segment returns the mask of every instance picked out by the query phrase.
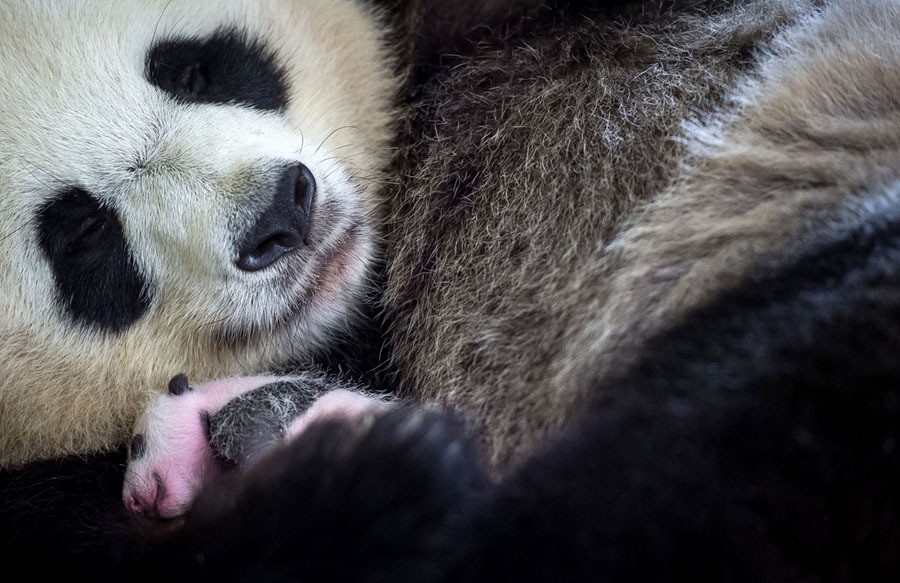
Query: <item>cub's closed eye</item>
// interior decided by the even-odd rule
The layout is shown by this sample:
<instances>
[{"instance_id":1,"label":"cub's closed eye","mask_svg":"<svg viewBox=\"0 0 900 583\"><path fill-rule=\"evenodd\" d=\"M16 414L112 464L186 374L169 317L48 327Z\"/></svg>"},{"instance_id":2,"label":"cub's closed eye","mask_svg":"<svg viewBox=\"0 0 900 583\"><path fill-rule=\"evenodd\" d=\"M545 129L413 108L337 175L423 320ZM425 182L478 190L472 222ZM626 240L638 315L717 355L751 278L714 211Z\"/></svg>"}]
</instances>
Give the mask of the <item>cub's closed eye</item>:
<instances>
[{"instance_id":1,"label":"cub's closed eye","mask_svg":"<svg viewBox=\"0 0 900 583\"><path fill-rule=\"evenodd\" d=\"M207 38L188 38L163 40L154 45L148 53L145 73L148 81L180 102L246 106L266 110L279 110L287 105L287 90L284 71L262 41L251 39L241 31L228 29L219 31Z\"/></svg>"}]
</instances>

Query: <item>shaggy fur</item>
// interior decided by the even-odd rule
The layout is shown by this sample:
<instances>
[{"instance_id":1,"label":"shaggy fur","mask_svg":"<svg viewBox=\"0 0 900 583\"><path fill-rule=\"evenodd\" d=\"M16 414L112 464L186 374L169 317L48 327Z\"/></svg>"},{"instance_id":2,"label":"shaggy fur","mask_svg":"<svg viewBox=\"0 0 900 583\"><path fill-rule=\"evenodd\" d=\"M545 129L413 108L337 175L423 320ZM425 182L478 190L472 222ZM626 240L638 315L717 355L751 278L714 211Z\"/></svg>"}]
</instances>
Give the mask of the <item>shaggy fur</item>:
<instances>
[{"instance_id":1,"label":"shaggy fur","mask_svg":"<svg viewBox=\"0 0 900 583\"><path fill-rule=\"evenodd\" d=\"M0 531L6 549L43 567L141 578L336 581L835 581L888 581L900 578L900 475L897 457L900 287L900 128L898 124L900 7L889 0L648 1L611 11L592 2L486 3L487 34L466 17L449 40L416 33L430 5L413 3L397 17L413 64L393 183L387 190L387 298L398 391L414 400L439 400L472 422L471 431L438 414L398 408L367 427L320 424L301 439L207 490L175 535L124 527L117 507L89 504L107 499L117 457L33 468L5 478L8 503ZM38 488L61 473L84 488L77 496Z\"/></svg>"},{"instance_id":2,"label":"shaggy fur","mask_svg":"<svg viewBox=\"0 0 900 583\"><path fill-rule=\"evenodd\" d=\"M707 183L684 165L698 165L685 143L683 123L726 106L727 90L750 70L772 37L810 13L812 6L802 2L749 2L733 6L695 2L673 13L642 4L611 22L543 8L459 57L425 87L424 96L413 103L410 140L400 170L402 180L392 200L388 296L396 307L394 349L406 392L458 407L477 420L494 464L503 467L562 425L597 369L612 372L622 367L623 338L638 345L659 323L672 320L656 311L657 296L682 278L697 253L716 253L709 240L690 235L698 229L713 229L741 210L736 201L758 197L756 191L731 193L712 201L702 197ZM680 249L656 249L648 239L658 231L684 246ZM749 254L728 264L738 275L754 258ZM701 289L718 290L728 282L711 279ZM690 231L670 220L684 211ZM660 211L641 210L655 196ZM794 220L772 224L771 229L789 229ZM679 186L693 175L698 183L693 189Z\"/></svg>"}]
</instances>

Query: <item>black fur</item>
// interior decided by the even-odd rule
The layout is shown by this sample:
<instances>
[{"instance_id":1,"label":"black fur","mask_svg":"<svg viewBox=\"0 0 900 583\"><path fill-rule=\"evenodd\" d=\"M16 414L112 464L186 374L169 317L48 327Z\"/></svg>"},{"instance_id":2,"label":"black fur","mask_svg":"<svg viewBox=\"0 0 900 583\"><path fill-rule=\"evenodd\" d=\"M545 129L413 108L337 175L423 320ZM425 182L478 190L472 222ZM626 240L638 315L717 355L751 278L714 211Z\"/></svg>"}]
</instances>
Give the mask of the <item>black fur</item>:
<instances>
[{"instance_id":1,"label":"black fur","mask_svg":"<svg viewBox=\"0 0 900 583\"><path fill-rule=\"evenodd\" d=\"M593 387L595 396L565 433L499 484L486 480L472 444L451 419L402 408L359 430L335 423L320 425L296 443L260 460L248 474L233 473L207 489L178 535L149 537L126 518L120 504L121 456L75 460L4 475L0 484L0 540L6 565L26 564L33 578L49 575L113 580L394 581L891 581L900 580L900 463L896 440L900 416L900 221L867 221L846 231L833 224L785 249L806 249L795 257L775 257L740 285L651 342L633 368L621 378ZM382 328L373 325L370 336L389 346ZM836 233L824 242L820 232Z\"/></svg>"},{"instance_id":2,"label":"black fur","mask_svg":"<svg viewBox=\"0 0 900 583\"><path fill-rule=\"evenodd\" d=\"M264 110L280 110L286 107L288 98L285 72L264 44L247 36L244 32L233 29L220 30L208 38L188 38L168 39L158 42L149 52L146 65L147 80L180 102L190 103L242 105Z\"/></svg>"},{"instance_id":3,"label":"black fur","mask_svg":"<svg viewBox=\"0 0 900 583\"><path fill-rule=\"evenodd\" d=\"M624 377L597 388L596 398L569 432L498 485L486 482L470 442L441 416L402 409L381 418L367 431L329 423L259 463L251 475L209 488L179 537L148 548L122 536L109 549L87 537L76 541L92 553L76 555L127 564L137 575L216 580L414 581L888 581L900 578L900 452L896 446L900 415L900 220L866 225L811 248L785 265L781 259L652 342L644 358ZM26 549L50 556L73 544L72 517L104 539L125 528L103 529L97 523L117 513L85 509L86 501L113 490L114 474L106 465L109 484L98 483L105 473L84 474L91 496L62 496L33 474L7 479L3 533L18 556ZM51 514L64 518L54 526L26 520Z\"/></svg>"},{"instance_id":4,"label":"black fur","mask_svg":"<svg viewBox=\"0 0 900 583\"><path fill-rule=\"evenodd\" d=\"M93 581L221 580L226 581L440 581L455 556L456 542L471 520L472 502L487 486L473 445L460 422L435 413L397 409L378 418L370 427L354 428L335 421L315 426L293 445L274 451L248 474L229 473L206 489L176 536L166 536L170 526L137 522L125 516L120 500L122 454L31 466L27 471L2 475L0 514L0 555L7 565L28 565L29 576L37 580L64 576L65 580L85 577ZM68 494L62 495L54 488L62 487ZM67 484L53 484L63 478Z\"/></svg>"},{"instance_id":5,"label":"black fur","mask_svg":"<svg viewBox=\"0 0 900 583\"><path fill-rule=\"evenodd\" d=\"M137 460L144 456L146 452L146 440L144 436L140 434L137 434L133 436L128 448L129 460Z\"/></svg>"},{"instance_id":6,"label":"black fur","mask_svg":"<svg viewBox=\"0 0 900 583\"><path fill-rule=\"evenodd\" d=\"M87 327L109 332L122 332L139 319L149 309L153 291L134 263L120 221L114 209L102 204L85 189L74 187L63 191L37 211L38 240L53 272L60 302L69 316L76 322Z\"/></svg>"},{"instance_id":7,"label":"black fur","mask_svg":"<svg viewBox=\"0 0 900 583\"><path fill-rule=\"evenodd\" d=\"M473 555L461 564L460 581L523 580L831 581L888 581L900 578L900 454L895 446L900 424L900 270L900 221L873 230L871 223L797 258L793 264L770 275L764 271L655 341L629 375L596 391L600 396L582 425L512 476L480 514L475 538L469 539Z\"/></svg>"},{"instance_id":8,"label":"black fur","mask_svg":"<svg viewBox=\"0 0 900 583\"><path fill-rule=\"evenodd\" d=\"M529 28L526 22L532 21L538 29L544 20L561 17L572 18L604 18L615 13L617 8L634 3L639 0L457 0L450 2L443 0L376 0L376 4L384 6L402 16L395 26L405 34L400 44L405 48L405 59L412 64L411 77L414 86L422 85L438 72L447 70L459 64L461 55L476 54L500 39L506 38L509 29Z\"/></svg>"},{"instance_id":9,"label":"black fur","mask_svg":"<svg viewBox=\"0 0 900 583\"><path fill-rule=\"evenodd\" d=\"M121 581L131 549L139 546L137 533L120 500L126 452L119 451L108 455L77 457L35 464L16 472L0 471L0 558L6 566L21 566L35 581L66 580L81 573L95 581Z\"/></svg>"},{"instance_id":10,"label":"black fur","mask_svg":"<svg viewBox=\"0 0 900 583\"><path fill-rule=\"evenodd\" d=\"M187 517L185 531L145 557L135 567L135 575L151 580L162 578L243 581L384 581L425 583L440 580L453 558L458 537L471 519L472 501L487 484L480 471L475 450L459 424L440 415L400 409L380 416L370 428L351 428L336 422L322 424L304 435L304 439L264 460L248 475L229 474L224 484L213 484Z\"/></svg>"},{"instance_id":11,"label":"black fur","mask_svg":"<svg viewBox=\"0 0 900 583\"><path fill-rule=\"evenodd\" d=\"M310 382L304 382L302 386L287 382L277 382L260 387L233 399L210 418L209 440L212 448L218 458L230 465L245 466L263 452L282 441L286 429L293 420L312 405L316 398L328 390L328 384L324 379L319 390Z\"/></svg>"}]
</instances>

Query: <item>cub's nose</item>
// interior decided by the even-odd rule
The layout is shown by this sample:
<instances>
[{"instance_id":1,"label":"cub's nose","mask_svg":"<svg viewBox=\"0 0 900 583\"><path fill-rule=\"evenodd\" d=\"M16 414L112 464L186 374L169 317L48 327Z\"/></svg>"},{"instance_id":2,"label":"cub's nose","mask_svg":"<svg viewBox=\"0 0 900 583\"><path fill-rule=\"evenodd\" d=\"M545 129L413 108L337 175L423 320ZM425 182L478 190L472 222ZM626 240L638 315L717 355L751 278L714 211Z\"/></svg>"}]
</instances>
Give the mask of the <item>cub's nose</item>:
<instances>
[{"instance_id":1,"label":"cub's nose","mask_svg":"<svg viewBox=\"0 0 900 583\"><path fill-rule=\"evenodd\" d=\"M240 244L236 264L239 269L249 272L259 271L269 267L291 251L302 245L307 244L313 205L316 194L316 182L310 170L304 165L299 163L285 168L275 187L271 204L259 217L256 224L247 232Z\"/></svg>"}]
</instances>

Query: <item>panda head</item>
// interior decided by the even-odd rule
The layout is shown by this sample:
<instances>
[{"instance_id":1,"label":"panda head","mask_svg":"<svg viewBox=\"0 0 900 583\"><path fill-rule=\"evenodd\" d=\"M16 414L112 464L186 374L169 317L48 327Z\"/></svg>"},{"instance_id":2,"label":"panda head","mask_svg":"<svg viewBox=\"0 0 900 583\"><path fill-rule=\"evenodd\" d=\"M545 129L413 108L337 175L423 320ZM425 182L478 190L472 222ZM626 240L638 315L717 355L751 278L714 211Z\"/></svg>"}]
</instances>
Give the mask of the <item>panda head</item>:
<instances>
[{"instance_id":1,"label":"panda head","mask_svg":"<svg viewBox=\"0 0 900 583\"><path fill-rule=\"evenodd\" d=\"M373 253L374 181L387 159L391 123L392 71L377 16L356 0L150 1L44 0L5 3L0 25L0 347L0 464L107 446L124 438L145 396L179 371L198 379L259 372L302 358L323 344L351 315Z\"/></svg>"}]
</instances>

